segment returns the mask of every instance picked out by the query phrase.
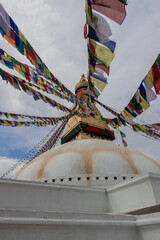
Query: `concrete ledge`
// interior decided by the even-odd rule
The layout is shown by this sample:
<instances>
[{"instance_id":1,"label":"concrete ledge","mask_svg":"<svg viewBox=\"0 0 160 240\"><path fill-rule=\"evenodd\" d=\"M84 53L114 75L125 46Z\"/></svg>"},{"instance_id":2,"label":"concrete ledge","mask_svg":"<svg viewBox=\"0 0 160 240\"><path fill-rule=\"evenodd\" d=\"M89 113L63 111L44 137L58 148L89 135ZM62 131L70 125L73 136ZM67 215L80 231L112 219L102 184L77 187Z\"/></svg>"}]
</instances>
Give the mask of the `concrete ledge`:
<instances>
[{"instance_id":1,"label":"concrete ledge","mask_svg":"<svg viewBox=\"0 0 160 240\"><path fill-rule=\"evenodd\" d=\"M136 183L140 184L138 183L143 182L151 178L153 179L157 179L160 180L160 176L159 174L147 173L149 174L142 175L138 175L132 179L130 180L129 178L127 181L119 183L113 186L108 188L107 191L108 192L112 192L118 190L116 189L121 190L119 189L126 187L124 188L129 187L136 184Z\"/></svg>"},{"instance_id":2,"label":"concrete ledge","mask_svg":"<svg viewBox=\"0 0 160 240\"><path fill-rule=\"evenodd\" d=\"M68 219L40 219L26 218L28 219L22 218L0 218L0 229L2 226L2 224L23 225L32 225L36 224L41 225L68 225L75 226L73 225L91 226L103 226L126 227L131 226L135 227L136 225L134 221L121 221L105 220L86 220Z\"/></svg>"},{"instance_id":3,"label":"concrete ledge","mask_svg":"<svg viewBox=\"0 0 160 240\"><path fill-rule=\"evenodd\" d=\"M71 219L73 218L79 220L106 220L110 219L111 220L126 221L126 219L130 221L131 220L135 220L136 218L135 216L129 215L118 214L104 213L98 213L76 212L50 211L32 211L16 210L0 209L0 218L32 218L37 219L35 218L52 219Z\"/></svg>"},{"instance_id":4,"label":"concrete ledge","mask_svg":"<svg viewBox=\"0 0 160 240\"><path fill-rule=\"evenodd\" d=\"M158 174L149 173L143 176L138 176L135 178L131 180L126 181L125 183L121 183L114 186L114 187L110 188L107 190L108 196L108 201L113 212L122 212L120 213L129 212L136 211L136 210L149 207L155 205L159 205L160 203L160 175Z\"/></svg>"},{"instance_id":5,"label":"concrete ledge","mask_svg":"<svg viewBox=\"0 0 160 240\"><path fill-rule=\"evenodd\" d=\"M91 212L105 212L109 211L107 203L107 195L105 189L98 189L82 187L68 186L56 185L37 182L31 182L27 181L4 179L0 179L0 191L1 195L0 200L0 208L9 209L31 210L52 211L60 211Z\"/></svg>"}]
</instances>

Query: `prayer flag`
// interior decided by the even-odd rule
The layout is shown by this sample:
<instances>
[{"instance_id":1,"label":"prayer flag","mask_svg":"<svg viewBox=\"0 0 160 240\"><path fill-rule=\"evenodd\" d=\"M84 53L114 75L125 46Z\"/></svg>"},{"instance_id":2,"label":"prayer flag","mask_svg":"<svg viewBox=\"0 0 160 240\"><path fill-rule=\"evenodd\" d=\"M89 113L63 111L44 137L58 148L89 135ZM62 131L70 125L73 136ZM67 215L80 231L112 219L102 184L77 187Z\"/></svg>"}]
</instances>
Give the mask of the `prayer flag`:
<instances>
[{"instance_id":1,"label":"prayer flag","mask_svg":"<svg viewBox=\"0 0 160 240\"><path fill-rule=\"evenodd\" d=\"M152 67L153 71L153 76L154 80L153 83L156 93L156 94L160 94L160 73L157 62L155 60L155 62Z\"/></svg>"},{"instance_id":2,"label":"prayer flag","mask_svg":"<svg viewBox=\"0 0 160 240\"><path fill-rule=\"evenodd\" d=\"M113 53L114 53L116 45L117 44L113 41L110 40L108 41L104 43L103 42L104 46L108 47L111 51Z\"/></svg>"},{"instance_id":3,"label":"prayer flag","mask_svg":"<svg viewBox=\"0 0 160 240\"><path fill-rule=\"evenodd\" d=\"M102 92L104 89L107 83L107 79L105 78L103 78L95 74L92 76L90 76L91 80L92 83Z\"/></svg>"},{"instance_id":4,"label":"prayer flag","mask_svg":"<svg viewBox=\"0 0 160 240\"><path fill-rule=\"evenodd\" d=\"M124 138L127 136L121 131L120 130L121 137Z\"/></svg>"},{"instance_id":5,"label":"prayer flag","mask_svg":"<svg viewBox=\"0 0 160 240\"><path fill-rule=\"evenodd\" d=\"M134 119L134 116L129 113L131 112L127 111L129 110L125 108L122 112L122 114L124 117L128 117L132 119Z\"/></svg>"},{"instance_id":6,"label":"prayer flag","mask_svg":"<svg viewBox=\"0 0 160 240\"><path fill-rule=\"evenodd\" d=\"M118 0L121 2L126 5L127 5L127 0Z\"/></svg>"},{"instance_id":7,"label":"prayer flag","mask_svg":"<svg viewBox=\"0 0 160 240\"><path fill-rule=\"evenodd\" d=\"M103 65L99 64L96 64L95 67L96 68L100 69L106 73L108 75L109 75L110 67L108 67L108 68Z\"/></svg>"},{"instance_id":8,"label":"prayer flag","mask_svg":"<svg viewBox=\"0 0 160 240\"><path fill-rule=\"evenodd\" d=\"M89 25L92 29L93 32L93 29L98 38L101 43L103 43L107 41L108 39L112 34L110 27L108 23L105 19L105 18L101 16L101 15L96 12L93 12L92 15L92 21L89 22Z\"/></svg>"},{"instance_id":9,"label":"prayer flag","mask_svg":"<svg viewBox=\"0 0 160 240\"><path fill-rule=\"evenodd\" d=\"M132 103L134 107L137 112L142 110L143 108L137 100L136 97L136 96L135 94L131 100Z\"/></svg>"},{"instance_id":10,"label":"prayer flag","mask_svg":"<svg viewBox=\"0 0 160 240\"><path fill-rule=\"evenodd\" d=\"M115 54L111 52L109 48L105 47L102 45L101 45L90 39L89 48L91 45L93 56L94 56L101 60L103 62L104 62L107 67L109 66L113 59L115 55Z\"/></svg>"},{"instance_id":11,"label":"prayer flag","mask_svg":"<svg viewBox=\"0 0 160 240\"><path fill-rule=\"evenodd\" d=\"M99 68L95 67L94 72L95 73L104 78L104 74L105 72ZM92 75L93 75L93 74L92 73Z\"/></svg>"},{"instance_id":12,"label":"prayer flag","mask_svg":"<svg viewBox=\"0 0 160 240\"><path fill-rule=\"evenodd\" d=\"M85 10L87 18L87 21L92 21L92 14L91 1L89 0L85 0Z\"/></svg>"},{"instance_id":13,"label":"prayer flag","mask_svg":"<svg viewBox=\"0 0 160 240\"><path fill-rule=\"evenodd\" d=\"M87 39L88 37L87 24L85 24L84 27L84 38Z\"/></svg>"},{"instance_id":14,"label":"prayer flag","mask_svg":"<svg viewBox=\"0 0 160 240\"><path fill-rule=\"evenodd\" d=\"M88 54L89 60L89 64L91 64L94 69L95 67L99 68L105 72L109 75L110 66L109 68L109 66L105 66L107 65L95 56L92 56L93 52L91 53L90 49L88 47ZM94 53L95 55L95 52Z\"/></svg>"},{"instance_id":15,"label":"prayer flag","mask_svg":"<svg viewBox=\"0 0 160 240\"><path fill-rule=\"evenodd\" d=\"M159 54L156 60L159 70L160 68L160 54Z\"/></svg>"},{"instance_id":16,"label":"prayer flag","mask_svg":"<svg viewBox=\"0 0 160 240\"><path fill-rule=\"evenodd\" d=\"M138 94L140 98L140 105L144 108L142 109L147 110L150 106L151 105L147 102L145 89L142 84L141 84L138 90Z\"/></svg>"},{"instance_id":17,"label":"prayer flag","mask_svg":"<svg viewBox=\"0 0 160 240\"><path fill-rule=\"evenodd\" d=\"M151 125L155 130L160 131L160 123L156 123Z\"/></svg>"},{"instance_id":18,"label":"prayer flag","mask_svg":"<svg viewBox=\"0 0 160 240\"><path fill-rule=\"evenodd\" d=\"M148 78L148 74L144 79L144 83L146 91L146 93L147 101L150 102L156 99L157 97L157 96L152 89Z\"/></svg>"},{"instance_id":19,"label":"prayer flag","mask_svg":"<svg viewBox=\"0 0 160 240\"><path fill-rule=\"evenodd\" d=\"M114 21L118 23L118 24L122 24L123 21L126 16L125 5L121 2L118 0L92 0L92 4L91 5L93 10L97 11L102 14Z\"/></svg>"},{"instance_id":20,"label":"prayer flag","mask_svg":"<svg viewBox=\"0 0 160 240\"><path fill-rule=\"evenodd\" d=\"M124 146L124 147L128 147L128 145L126 141L122 138L122 142Z\"/></svg>"},{"instance_id":21,"label":"prayer flag","mask_svg":"<svg viewBox=\"0 0 160 240\"><path fill-rule=\"evenodd\" d=\"M89 38L91 38L91 39L100 43L106 47L108 47L111 51L113 53L115 49L116 43L115 42L110 40L111 39L107 39L107 41L106 42L102 42L97 35L94 29L90 26L89 27Z\"/></svg>"}]
</instances>

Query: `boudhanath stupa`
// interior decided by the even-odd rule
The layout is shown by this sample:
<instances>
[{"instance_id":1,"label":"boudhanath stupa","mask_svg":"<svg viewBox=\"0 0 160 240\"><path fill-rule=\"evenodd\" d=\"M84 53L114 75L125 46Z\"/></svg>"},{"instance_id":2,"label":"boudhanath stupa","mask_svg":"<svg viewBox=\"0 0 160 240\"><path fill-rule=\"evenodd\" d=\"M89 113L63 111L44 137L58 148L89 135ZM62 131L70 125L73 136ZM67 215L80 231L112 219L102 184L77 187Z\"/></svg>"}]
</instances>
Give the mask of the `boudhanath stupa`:
<instances>
[{"instance_id":1,"label":"boudhanath stupa","mask_svg":"<svg viewBox=\"0 0 160 240\"><path fill-rule=\"evenodd\" d=\"M36 240L40 239L47 240L55 239L62 240L66 239L71 240L93 240L97 239L117 240L121 239L126 240L160 240L160 230L160 165L151 158L141 153L113 142L115 138L114 133L109 127L101 118L83 117L80 115L74 115L70 120L61 141L61 145L50 150L31 161L15 175L14 179L0 179L0 239L15 240ZM83 75L75 88L75 94L83 99L84 105L87 100L86 90L88 83ZM94 104L91 109L97 116L101 116L101 114Z\"/></svg>"}]
</instances>

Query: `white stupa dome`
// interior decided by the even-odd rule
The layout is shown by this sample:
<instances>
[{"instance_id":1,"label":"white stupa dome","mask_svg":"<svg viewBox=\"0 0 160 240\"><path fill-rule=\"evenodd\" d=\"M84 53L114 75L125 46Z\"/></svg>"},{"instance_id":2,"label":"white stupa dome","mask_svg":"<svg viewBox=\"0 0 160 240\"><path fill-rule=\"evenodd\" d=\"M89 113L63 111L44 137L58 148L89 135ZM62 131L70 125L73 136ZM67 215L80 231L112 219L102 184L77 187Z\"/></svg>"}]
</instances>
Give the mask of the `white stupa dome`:
<instances>
[{"instance_id":1,"label":"white stupa dome","mask_svg":"<svg viewBox=\"0 0 160 240\"><path fill-rule=\"evenodd\" d=\"M117 144L110 141L90 139L86 139L82 140L78 140L70 142L52 149L43 154L36 158L31 162L21 169L15 177L15 179L37 181L60 183L66 184L91 185L97 185L97 183L102 184L102 182L112 183L117 180L124 180L135 177L138 174L145 174L149 172L156 173L160 174L160 164L159 164L151 158L143 154Z\"/></svg>"}]
</instances>

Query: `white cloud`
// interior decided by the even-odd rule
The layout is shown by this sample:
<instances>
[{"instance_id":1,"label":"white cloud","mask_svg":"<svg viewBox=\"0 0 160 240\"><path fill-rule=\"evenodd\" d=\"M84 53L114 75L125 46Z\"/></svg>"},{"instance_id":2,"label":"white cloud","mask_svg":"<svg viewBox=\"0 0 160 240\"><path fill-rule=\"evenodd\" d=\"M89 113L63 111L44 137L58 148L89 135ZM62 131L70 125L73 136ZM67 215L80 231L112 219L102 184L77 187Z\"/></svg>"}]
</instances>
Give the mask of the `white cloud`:
<instances>
[{"instance_id":1,"label":"white cloud","mask_svg":"<svg viewBox=\"0 0 160 240\"><path fill-rule=\"evenodd\" d=\"M17 164L15 163L19 160L17 159L15 159L4 157L0 157L0 176L1 176L9 169L15 164Z\"/></svg>"}]
</instances>

